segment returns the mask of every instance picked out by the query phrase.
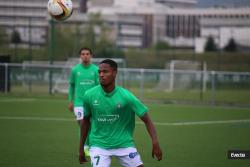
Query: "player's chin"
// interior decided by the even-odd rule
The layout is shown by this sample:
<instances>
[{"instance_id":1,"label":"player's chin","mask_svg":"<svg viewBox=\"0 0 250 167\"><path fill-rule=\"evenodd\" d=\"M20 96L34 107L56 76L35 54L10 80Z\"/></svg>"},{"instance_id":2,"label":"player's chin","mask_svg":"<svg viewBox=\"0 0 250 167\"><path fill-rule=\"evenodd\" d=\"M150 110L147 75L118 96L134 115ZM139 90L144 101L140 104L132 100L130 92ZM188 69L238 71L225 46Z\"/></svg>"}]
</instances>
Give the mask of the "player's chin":
<instances>
[{"instance_id":1,"label":"player's chin","mask_svg":"<svg viewBox=\"0 0 250 167\"><path fill-rule=\"evenodd\" d=\"M100 81L100 85L102 86L106 86L107 85L104 81Z\"/></svg>"},{"instance_id":2,"label":"player's chin","mask_svg":"<svg viewBox=\"0 0 250 167\"><path fill-rule=\"evenodd\" d=\"M88 59L84 59L83 62L86 64L90 62Z\"/></svg>"},{"instance_id":3,"label":"player's chin","mask_svg":"<svg viewBox=\"0 0 250 167\"><path fill-rule=\"evenodd\" d=\"M103 86L107 85L106 80L102 79L100 79L100 84Z\"/></svg>"}]
</instances>

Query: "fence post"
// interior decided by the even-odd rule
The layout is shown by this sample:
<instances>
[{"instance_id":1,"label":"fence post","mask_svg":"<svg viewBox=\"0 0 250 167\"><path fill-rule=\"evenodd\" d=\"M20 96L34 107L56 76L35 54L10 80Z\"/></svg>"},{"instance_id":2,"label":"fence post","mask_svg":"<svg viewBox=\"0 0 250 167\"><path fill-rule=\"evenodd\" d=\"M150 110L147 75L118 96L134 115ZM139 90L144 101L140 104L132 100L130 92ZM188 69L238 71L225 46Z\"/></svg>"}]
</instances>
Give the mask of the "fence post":
<instances>
[{"instance_id":1,"label":"fence post","mask_svg":"<svg viewBox=\"0 0 250 167\"><path fill-rule=\"evenodd\" d=\"M5 81L4 85L5 83L4 92L7 93L8 91L8 81L9 83L8 76L8 63L4 63L5 67Z\"/></svg>"},{"instance_id":2,"label":"fence post","mask_svg":"<svg viewBox=\"0 0 250 167\"><path fill-rule=\"evenodd\" d=\"M53 94L53 89L52 91L53 83L53 70L52 68L54 59L55 49L55 23L53 19L52 18L49 20L50 28L50 34L49 49L49 60L50 64L49 77L49 93L52 94Z\"/></svg>"},{"instance_id":3,"label":"fence post","mask_svg":"<svg viewBox=\"0 0 250 167\"><path fill-rule=\"evenodd\" d=\"M211 102L212 106L215 106L215 91L216 87L215 89L216 84L215 86L216 75L215 71L213 71L211 72L212 76L211 85L212 90L211 95Z\"/></svg>"},{"instance_id":4,"label":"fence post","mask_svg":"<svg viewBox=\"0 0 250 167\"><path fill-rule=\"evenodd\" d=\"M141 99L143 99L144 91L144 69L140 69L141 76L140 89L140 93Z\"/></svg>"},{"instance_id":5,"label":"fence post","mask_svg":"<svg viewBox=\"0 0 250 167\"><path fill-rule=\"evenodd\" d=\"M200 71L200 100L203 100L203 92L204 94L203 89L204 85L203 84L204 76L204 72L202 71Z\"/></svg>"},{"instance_id":6,"label":"fence post","mask_svg":"<svg viewBox=\"0 0 250 167\"><path fill-rule=\"evenodd\" d=\"M207 89L207 66L205 62L203 62L203 86L202 90L204 93Z\"/></svg>"},{"instance_id":7,"label":"fence post","mask_svg":"<svg viewBox=\"0 0 250 167\"><path fill-rule=\"evenodd\" d=\"M201 66L200 77L201 75L200 82L200 100L203 100L203 94L206 90L206 72L207 68L206 67L206 63L205 62L201 62Z\"/></svg>"},{"instance_id":8,"label":"fence post","mask_svg":"<svg viewBox=\"0 0 250 167\"><path fill-rule=\"evenodd\" d=\"M172 61L170 64L170 78L169 91L173 91L174 85L174 65L175 61Z\"/></svg>"}]
</instances>

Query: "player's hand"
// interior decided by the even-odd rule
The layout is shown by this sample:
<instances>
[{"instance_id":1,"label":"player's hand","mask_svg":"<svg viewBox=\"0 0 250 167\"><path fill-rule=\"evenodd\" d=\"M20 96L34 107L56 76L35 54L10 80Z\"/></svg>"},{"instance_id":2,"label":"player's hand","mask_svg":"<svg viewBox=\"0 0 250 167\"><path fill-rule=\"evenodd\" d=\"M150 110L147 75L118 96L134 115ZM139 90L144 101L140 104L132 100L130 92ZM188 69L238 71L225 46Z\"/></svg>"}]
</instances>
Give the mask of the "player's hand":
<instances>
[{"instance_id":1,"label":"player's hand","mask_svg":"<svg viewBox=\"0 0 250 167\"><path fill-rule=\"evenodd\" d=\"M82 164L86 163L87 161L84 151L82 151L84 150L80 151L79 156L79 163Z\"/></svg>"},{"instance_id":2,"label":"player's hand","mask_svg":"<svg viewBox=\"0 0 250 167\"><path fill-rule=\"evenodd\" d=\"M154 158L156 157L158 161L162 160L162 153L161 149L159 145L159 143L155 143L157 144L153 144L152 155L153 159Z\"/></svg>"},{"instance_id":3,"label":"player's hand","mask_svg":"<svg viewBox=\"0 0 250 167\"><path fill-rule=\"evenodd\" d=\"M73 112L73 109L74 107L72 102L70 102L68 107L71 112Z\"/></svg>"}]
</instances>

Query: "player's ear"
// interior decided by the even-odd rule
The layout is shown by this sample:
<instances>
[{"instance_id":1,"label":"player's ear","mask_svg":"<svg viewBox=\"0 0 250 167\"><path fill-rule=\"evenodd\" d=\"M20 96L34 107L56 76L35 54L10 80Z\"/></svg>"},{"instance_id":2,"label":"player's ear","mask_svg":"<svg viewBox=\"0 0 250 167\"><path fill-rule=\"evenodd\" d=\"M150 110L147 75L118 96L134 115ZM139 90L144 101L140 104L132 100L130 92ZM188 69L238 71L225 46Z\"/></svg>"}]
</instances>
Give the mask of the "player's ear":
<instances>
[{"instance_id":1,"label":"player's ear","mask_svg":"<svg viewBox=\"0 0 250 167\"><path fill-rule=\"evenodd\" d=\"M117 73L117 70L113 70L113 76L115 77Z\"/></svg>"}]
</instances>

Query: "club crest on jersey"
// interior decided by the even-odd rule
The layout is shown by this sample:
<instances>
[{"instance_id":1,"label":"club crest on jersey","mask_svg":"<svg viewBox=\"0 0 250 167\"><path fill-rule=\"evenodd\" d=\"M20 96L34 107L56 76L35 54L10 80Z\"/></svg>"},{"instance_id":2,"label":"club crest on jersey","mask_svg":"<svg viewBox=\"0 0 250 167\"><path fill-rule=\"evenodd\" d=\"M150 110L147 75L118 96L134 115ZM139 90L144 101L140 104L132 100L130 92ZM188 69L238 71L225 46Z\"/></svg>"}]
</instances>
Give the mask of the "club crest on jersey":
<instances>
[{"instance_id":1,"label":"club crest on jersey","mask_svg":"<svg viewBox=\"0 0 250 167\"><path fill-rule=\"evenodd\" d=\"M93 105L99 105L99 104L98 100L94 100Z\"/></svg>"},{"instance_id":2,"label":"club crest on jersey","mask_svg":"<svg viewBox=\"0 0 250 167\"><path fill-rule=\"evenodd\" d=\"M82 74L79 72L77 72L77 75L80 76Z\"/></svg>"},{"instance_id":3,"label":"club crest on jersey","mask_svg":"<svg viewBox=\"0 0 250 167\"><path fill-rule=\"evenodd\" d=\"M121 103L118 103L117 106L118 109L122 108L121 107Z\"/></svg>"}]
</instances>

